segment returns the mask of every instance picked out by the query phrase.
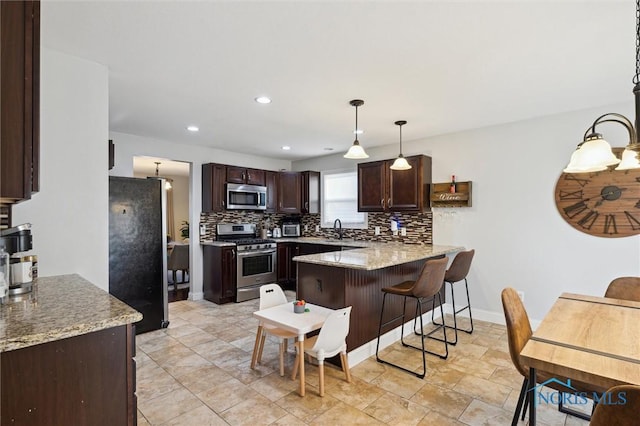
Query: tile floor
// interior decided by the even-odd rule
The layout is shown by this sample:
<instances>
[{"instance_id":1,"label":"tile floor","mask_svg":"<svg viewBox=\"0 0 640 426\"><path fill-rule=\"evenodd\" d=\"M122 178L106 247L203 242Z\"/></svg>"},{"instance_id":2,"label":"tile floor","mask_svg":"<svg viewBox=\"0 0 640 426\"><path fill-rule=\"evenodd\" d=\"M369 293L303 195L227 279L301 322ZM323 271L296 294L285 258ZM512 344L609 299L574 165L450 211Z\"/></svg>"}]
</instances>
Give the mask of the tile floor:
<instances>
[{"instance_id":1,"label":"tile floor","mask_svg":"<svg viewBox=\"0 0 640 426\"><path fill-rule=\"evenodd\" d=\"M326 395L322 398L317 395L317 367L307 364L307 390L305 398L297 394L297 382L291 381L290 374L295 355L291 346L286 358L285 377L279 377L277 341L266 340L262 364L252 371L250 365L257 323L251 315L258 307L258 300L218 306L206 301L182 301L169 304L169 328L136 336L137 389L139 425L333 425L509 425L514 411L522 380L509 359L505 326L476 321L473 335L459 333L459 344L451 347L448 360L427 356L427 376L422 380L391 367L379 363L372 357L351 368L353 380L349 385L340 370L330 365L326 369ZM422 366L420 352L400 346L399 342L383 350L382 357L420 370ZM586 421L559 413L557 407L541 405L538 410L538 425L588 425Z\"/></svg>"}]
</instances>

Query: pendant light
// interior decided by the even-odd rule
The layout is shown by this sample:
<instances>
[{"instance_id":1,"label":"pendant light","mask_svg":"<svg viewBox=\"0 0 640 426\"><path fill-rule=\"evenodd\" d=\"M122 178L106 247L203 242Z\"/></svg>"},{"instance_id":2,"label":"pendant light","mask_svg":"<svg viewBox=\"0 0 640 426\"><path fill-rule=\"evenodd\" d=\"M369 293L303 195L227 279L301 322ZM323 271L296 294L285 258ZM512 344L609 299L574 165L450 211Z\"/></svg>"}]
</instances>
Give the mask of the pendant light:
<instances>
[{"instance_id":1,"label":"pendant light","mask_svg":"<svg viewBox=\"0 0 640 426\"><path fill-rule=\"evenodd\" d=\"M624 170L640 168L640 135L638 126L640 122L640 0L636 0L636 72L633 79L634 87L633 91L635 99L635 128L632 122L622 115L615 113L607 113L597 118L584 134L583 141L572 155L569 163L563 171L567 173L578 173L595 172L605 170L610 166L618 164L615 170ZM617 123L623 125L629 133L629 142L622 154L622 161L613 154L610 144L603 138L601 134L596 132L596 126L608 122Z\"/></svg>"},{"instance_id":2,"label":"pendant light","mask_svg":"<svg viewBox=\"0 0 640 426\"><path fill-rule=\"evenodd\" d=\"M162 178L165 179L165 189L167 190L172 189L172 179L168 178ZM159 173L159 164L160 166L161 162L153 162L156 164L155 177L160 178Z\"/></svg>"},{"instance_id":3,"label":"pendant light","mask_svg":"<svg viewBox=\"0 0 640 426\"><path fill-rule=\"evenodd\" d=\"M400 132L400 150L399 155L394 162L390 167L390 169L395 170L408 170L412 168L412 167L407 161L404 157L402 153L402 126L408 122L404 120L398 120L394 124L399 126Z\"/></svg>"},{"instance_id":4,"label":"pendant light","mask_svg":"<svg viewBox=\"0 0 640 426\"><path fill-rule=\"evenodd\" d=\"M355 132L354 132L356 136L352 146L350 147L348 151L343 157L349 159L364 159L369 158L369 156L360 145L358 139L358 107L364 104L364 100L352 100L348 103L356 108L356 123Z\"/></svg>"}]
</instances>

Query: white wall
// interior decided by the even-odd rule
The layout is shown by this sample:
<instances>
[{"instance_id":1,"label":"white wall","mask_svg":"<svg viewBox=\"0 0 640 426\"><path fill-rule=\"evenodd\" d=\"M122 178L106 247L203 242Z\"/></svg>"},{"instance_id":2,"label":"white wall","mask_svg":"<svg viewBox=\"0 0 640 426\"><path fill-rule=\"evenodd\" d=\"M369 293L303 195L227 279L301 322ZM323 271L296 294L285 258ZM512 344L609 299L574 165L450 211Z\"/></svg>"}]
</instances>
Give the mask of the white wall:
<instances>
[{"instance_id":1,"label":"white wall","mask_svg":"<svg viewBox=\"0 0 640 426\"><path fill-rule=\"evenodd\" d=\"M562 291L602 295L613 277L629 275L640 276L640 236L621 238L599 238L579 232L565 222L557 211L554 201L555 183L584 132L598 115L607 112L617 112L633 118L633 105L625 104L552 116L403 143L404 155L421 154L431 155L433 162L433 177L435 182L447 182L454 173L459 181L471 180L473 184L473 204L472 208L434 209L434 244L458 245L477 249L469 279L472 303L477 316L498 322L503 320L500 293L504 287L511 286L525 292L525 304L532 319L541 319ZM346 160L339 154L312 160L293 162L296 170L323 170L354 166L353 160ZM397 155L397 140L392 145L376 148L366 148L366 137L361 142L371 157L366 161L393 158ZM614 146L624 146L629 139L621 127L621 134L617 128L601 129ZM411 134L408 124L404 130L405 138Z\"/></svg>"},{"instance_id":2,"label":"white wall","mask_svg":"<svg viewBox=\"0 0 640 426\"><path fill-rule=\"evenodd\" d=\"M115 166L108 174L115 176L133 176L133 156L150 156L191 163L189 194L190 194L189 219L191 228L190 249L191 256L190 267L191 274L190 279L191 286L189 298L193 300L201 299L203 295L202 288L202 249L197 238L202 207L202 199L201 170L202 164L211 162L271 170L290 169L292 164L288 161L234 153L222 150L199 146L181 145L166 141L142 137L123 133L111 132L109 139L113 140L115 147Z\"/></svg>"},{"instance_id":3,"label":"white wall","mask_svg":"<svg viewBox=\"0 0 640 426\"><path fill-rule=\"evenodd\" d=\"M31 200L13 206L13 224L28 222L33 224L33 254L38 255L39 276L78 273L101 288L108 290L108 71L104 66L43 47L41 51L41 83L40 190Z\"/></svg>"}]
</instances>

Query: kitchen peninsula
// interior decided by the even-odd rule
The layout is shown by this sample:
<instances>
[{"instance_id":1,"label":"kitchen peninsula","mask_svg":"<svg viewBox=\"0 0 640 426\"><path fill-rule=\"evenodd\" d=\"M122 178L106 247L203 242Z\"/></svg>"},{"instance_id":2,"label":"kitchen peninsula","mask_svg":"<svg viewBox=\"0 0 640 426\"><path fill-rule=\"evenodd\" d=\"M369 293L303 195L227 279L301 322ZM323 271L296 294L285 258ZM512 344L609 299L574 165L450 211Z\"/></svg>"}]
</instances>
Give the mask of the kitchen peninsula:
<instances>
[{"instance_id":1,"label":"kitchen peninsula","mask_svg":"<svg viewBox=\"0 0 640 426\"><path fill-rule=\"evenodd\" d=\"M50 276L35 279L32 292L10 299L0 307L0 370L1 424L16 424L35 425L50 424L133 425L137 415L135 389L135 333L132 323L141 320L143 315L78 275Z\"/></svg>"},{"instance_id":2,"label":"kitchen peninsula","mask_svg":"<svg viewBox=\"0 0 640 426\"><path fill-rule=\"evenodd\" d=\"M347 340L348 351L351 351L377 338L382 299L382 288L417 278L424 264L428 259L437 258L463 250L463 247L451 246L392 243L380 243L356 241L330 240L321 243L339 245L335 251L293 257L297 264L297 297L306 301L333 309L353 306L350 330ZM388 298L385 308L385 320L401 314L403 303L402 297ZM407 305L407 313L411 316L415 311L415 302L409 301ZM383 333L390 331L394 327L388 327ZM432 306L425 306L429 311Z\"/></svg>"}]
</instances>

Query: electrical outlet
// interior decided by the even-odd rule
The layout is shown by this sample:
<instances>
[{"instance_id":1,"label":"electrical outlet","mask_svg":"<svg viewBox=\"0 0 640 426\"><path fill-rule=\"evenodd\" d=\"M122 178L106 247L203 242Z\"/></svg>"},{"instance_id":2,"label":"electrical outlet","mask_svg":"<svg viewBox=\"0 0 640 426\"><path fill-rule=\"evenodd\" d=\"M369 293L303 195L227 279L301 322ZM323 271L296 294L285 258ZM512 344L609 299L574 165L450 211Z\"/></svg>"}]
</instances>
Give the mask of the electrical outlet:
<instances>
[{"instance_id":1,"label":"electrical outlet","mask_svg":"<svg viewBox=\"0 0 640 426\"><path fill-rule=\"evenodd\" d=\"M206 235L206 224L200 224L199 229L200 235L202 236Z\"/></svg>"},{"instance_id":2,"label":"electrical outlet","mask_svg":"<svg viewBox=\"0 0 640 426\"><path fill-rule=\"evenodd\" d=\"M304 231L305 233L308 232L308 225L304 225Z\"/></svg>"},{"instance_id":3,"label":"electrical outlet","mask_svg":"<svg viewBox=\"0 0 640 426\"><path fill-rule=\"evenodd\" d=\"M402 236L406 236L407 234L406 228L400 228L400 235Z\"/></svg>"},{"instance_id":4,"label":"electrical outlet","mask_svg":"<svg viewBox=\"0 0 640 426\"><path fill-rule=\"evenodd\" d=\"M376 235L380 235L380 228L379 226L375 226L374 229L374 234Z\"/></svg>"},{"instance_id":5,"label":"electrical outlet","mask_svg":"<svg viewBox=\"0 0 640 426\"><path fill-rule=\"evenodd\" d=\"M517 291L517 293L521 301L524 303L524 292L522 291Z\"/></svg>"},{"instance_id":6,"label":"electrical outlet","mask_svg":"<svg viewBox=\"0 0 640 426\"><path fill-rule=\"evenodd\" d=\"M320 227L321 226L317 225L315 227L315 232L320 232Z\"/></svg>"}]
</instances>

